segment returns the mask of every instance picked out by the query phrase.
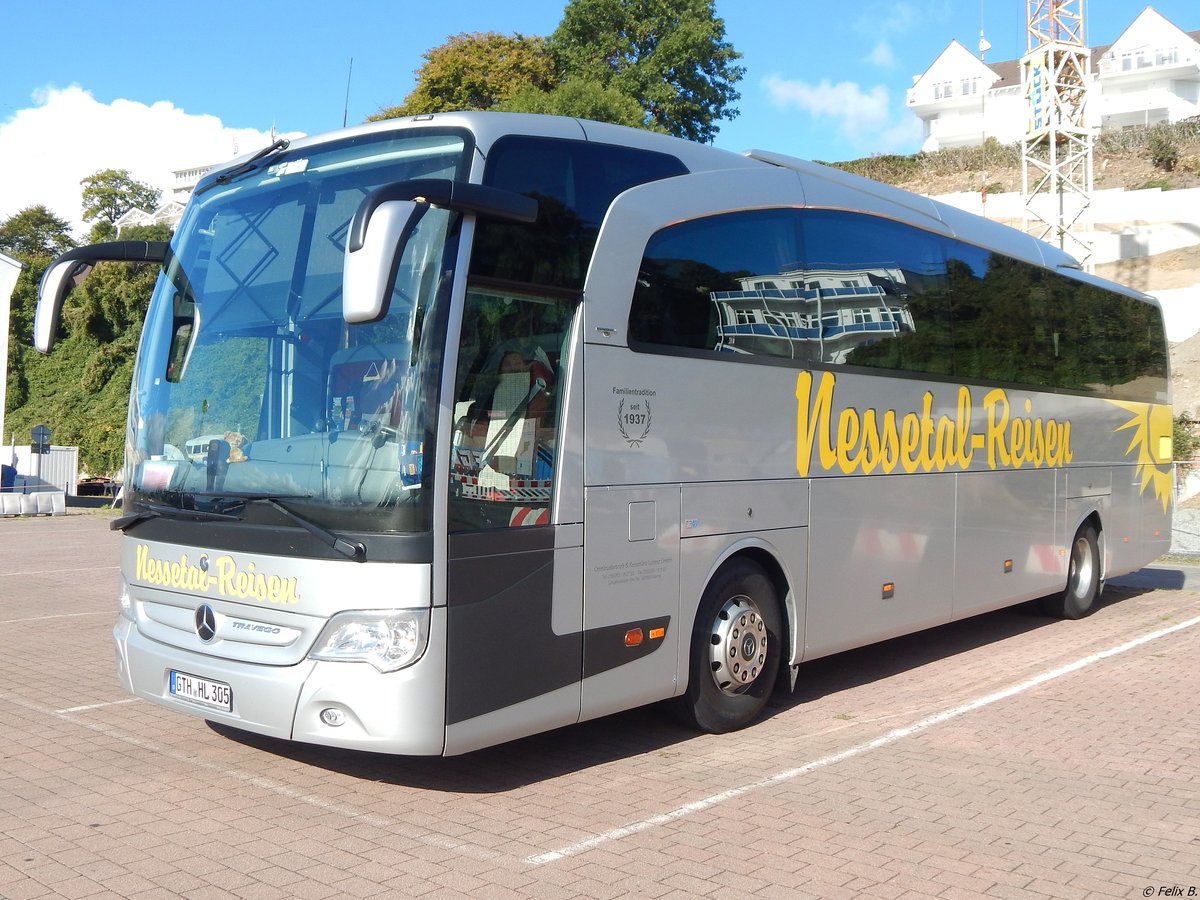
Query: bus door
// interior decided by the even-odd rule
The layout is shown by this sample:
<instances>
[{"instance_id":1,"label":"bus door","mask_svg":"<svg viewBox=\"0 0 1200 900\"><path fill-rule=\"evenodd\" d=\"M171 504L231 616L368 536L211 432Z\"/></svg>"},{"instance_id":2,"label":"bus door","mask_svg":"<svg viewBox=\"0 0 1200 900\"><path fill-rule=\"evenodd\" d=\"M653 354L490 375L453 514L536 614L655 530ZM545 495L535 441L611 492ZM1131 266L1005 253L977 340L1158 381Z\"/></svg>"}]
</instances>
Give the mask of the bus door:
<instances>
[{"instance_id":1,"label":"bus door","mask_svg":"<svg viewBox=\"0 0 1200 900\"><path fill-rule=\"evenodd\" d=\"M473 283L467 287L453 394L453 423L449 467L447 562L447 753L456 753L573 723L578 720L584 639L581 629L581 531L578 517L555 517L555 494L559 489L570 336L579 298Z\"/></svg>"}]
</instances>

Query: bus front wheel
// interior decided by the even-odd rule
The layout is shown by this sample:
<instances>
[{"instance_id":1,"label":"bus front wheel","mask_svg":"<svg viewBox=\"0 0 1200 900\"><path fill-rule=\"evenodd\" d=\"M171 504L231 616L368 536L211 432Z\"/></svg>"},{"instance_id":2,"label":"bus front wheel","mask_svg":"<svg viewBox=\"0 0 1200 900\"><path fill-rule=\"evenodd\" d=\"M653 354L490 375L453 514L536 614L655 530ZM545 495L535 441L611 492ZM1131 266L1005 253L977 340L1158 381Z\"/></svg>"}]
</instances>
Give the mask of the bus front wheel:
<instances>
[{"instance_id":1,"label":"bus front wheel","mask_svg":"<svg viewBox=\"0 0 1200 900\"><path fill-rule=\"evenodd\" d=\"M707 733L723 733L744 727L756 718L765 706L775 683L784 646L782 620L774 585L760 567L747 560L736 560L720 570L707 587L700 602L692 637L688 689L678 701L684 720Z\"/></svg>"},{"instance_id":2,"label":"bus front wheel","mask_svg":"<svg viewBox=\"0 0 1200 900\"><path fill-rule=\"evenodd\" d=\"M1102 565L1097 532L1091 524L1084 524L1077 533L1071 546L1066 589L1061 593L1043 599L1043 609L1049 615L1069 619L1081 619L1093 611L1101 589L1101 573Z\"/></svg>"}]
</instances>

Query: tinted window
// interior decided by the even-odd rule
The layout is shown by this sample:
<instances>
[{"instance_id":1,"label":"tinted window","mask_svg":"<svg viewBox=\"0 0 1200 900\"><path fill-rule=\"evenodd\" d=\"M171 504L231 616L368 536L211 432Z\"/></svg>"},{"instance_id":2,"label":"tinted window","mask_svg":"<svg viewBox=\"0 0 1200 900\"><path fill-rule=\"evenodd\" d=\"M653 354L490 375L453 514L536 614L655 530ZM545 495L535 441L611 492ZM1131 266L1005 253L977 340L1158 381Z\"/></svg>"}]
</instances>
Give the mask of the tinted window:
<instances>
[{"instance_id":1,"label":"tinted window","mask_svg":"<svg viewBox=\"0 0 1200 900\"><path fill-rule=\"evenodd\" d=\"M1058 277L1043 269L960 242L946 240L948 279L951 291L954 341L954 373L959 379L1055 385L1055 350L1052 324L1049 318L1051 303L1050 280Z\"/></svg>"},{"instance_id":2,"label":"tinted window","mask_svg":"<svg viewBox=\"0 0 1200 900\"><path fill-rule=\"evenodd\" d=\"M947 241L955 343L954 374L961 379L1051 386L1065 390L1150 400L1165 397L1167 367L1161 315L1156 307L1024 262L994 254L958 241Z\"/></svg>"},{"instance_id":3,"label":"tinted window","mask_svg":"<svg viewBox=\"0 0 1200 900\"><path fill-rule=\"evenodd\" d=\"M696 220L662 231L650 240L637 281L630 323L630 339L663 347L796 358L805 343L808 309L784 273L794 268L801 256L798 220L791 210L745 212Z\"/></svg>"},{"instance_id":4,"label":"tinted window","mask_svg":"<svg viewBox=\"0 0 1200 900\"><path fill-rule=\"evenodd\" d=\"M628 329L633 349L694 354L716 354L744 360L778 359L815 364L844 364L975 381L1020 384L1160 402L1166 395L1167 356L1160 312L1156 307L1040 267L880 217L838 211L789 209L739 212L685 222L662 230L648 241L633 298Z\"/></svg>"},{"instance_id":5,"label":"tinted window","mask_svg":"<svg viewBox=\"0 0 1200 900\"><path fill-rule=\"evenodd\" d=\"M667 228L652 238L645 253L631 309L630 338L635 344L812 362L845 363L936 372L949 370L949 313L941 248L934 237L889 221L829 211L765 210L714 216Z\"/></svg>"},{"instance_id":6,"label":"tinted window","mask_svg":"<svg viewBox=\"0 0 1200 900\"><path fill-rule=\"evenodd\" d=\"M951 374L952 333L946 272L941 241L937 236L887 219L834 211L798 211L803 220L808 255L806 266L827 298L824 305L837 311L837 332L825 332L822 361L936 374Z\"/></svg>"},{"instance_id":7,"label":"tinted window","mask_svg":"<svg viewBox=\"0 0 1200 900\"><path fill-rule=\"evenodd\" d=\"M532 225L481 221L477 231L471 267L473 275L527 283L577 289L581 288L600 225L614 197L633 186L685 173L686 169L676 157L637 149L577 141L514 136L499 140L490 151L483 182L533 197L539 201L539 219Z\"/></svg>"},{"instance_id":8,"label":"tinted window","mask_svg":"<svg viewBox=\"0 0 1200 900\"><path fill-rule=\"evenodd\" d=\"M1166 400L1167 355L1160 312L1157 308L1094 286L1063 278L1050 293L1057 308L1053 309L1053 338L1056 349L1055 366L1056 385L1065 389L1100 393L1125 399Z\"/></svg>"}]
</instances>

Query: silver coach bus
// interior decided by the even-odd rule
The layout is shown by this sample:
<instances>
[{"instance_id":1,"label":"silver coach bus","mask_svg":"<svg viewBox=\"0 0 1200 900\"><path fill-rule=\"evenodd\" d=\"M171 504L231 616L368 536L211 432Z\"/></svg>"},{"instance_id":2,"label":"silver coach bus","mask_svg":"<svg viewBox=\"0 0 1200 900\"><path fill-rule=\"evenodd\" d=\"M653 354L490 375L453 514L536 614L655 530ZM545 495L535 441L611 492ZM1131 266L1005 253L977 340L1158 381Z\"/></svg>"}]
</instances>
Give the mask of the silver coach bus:
<instances>
[{"instance_id":1,"label":"silver coach bus","mask_svg":"<svg viewBox=\"0 0 1200 900\"><path fill-rule=\"evenodd\" d=\"M1053 614L1077 619L1093 609L1106 577L1136 569L1168 549L1171 505L1171 420L1162 316L1153 299L1085 275L1067 255L1018 232L919 197L812 163L759 151L738 155L645 132L568 118L466 113L383 122L273 146L203 178L170 244L119 242L68 251L45 274L36 327L39 349L50 350L65 292L96 260L144 260L162 266L143 331L128 417L120 611L114 634L120 679L136 696L240 729L292 740L402 754L455 754L670 697L698 728L717 733L747 725L804 661L1036 598Z\"/></svg>"}]
</instances>

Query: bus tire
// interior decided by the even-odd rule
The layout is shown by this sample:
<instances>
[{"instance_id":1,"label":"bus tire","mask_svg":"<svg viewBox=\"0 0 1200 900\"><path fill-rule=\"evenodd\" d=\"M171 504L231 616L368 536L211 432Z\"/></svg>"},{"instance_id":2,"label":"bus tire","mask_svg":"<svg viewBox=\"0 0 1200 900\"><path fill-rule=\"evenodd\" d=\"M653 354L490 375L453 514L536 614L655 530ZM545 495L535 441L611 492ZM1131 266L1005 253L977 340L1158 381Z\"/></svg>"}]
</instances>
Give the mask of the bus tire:
<instances>
[{"instance_id":1,"label":"bus tire","mask_svg":"<svg viewBox=\"0 0 1200 900\"><path fill-rule=\"evenodd\" d=\"M1098 535L1093 525L1088 522L1079 529L1071 546L1066 587L1062 593L1043 598L1043 609L1048 615L1073 620L1082 618L1093 612L1101 589L1101 574L1102 562L1100 557Z\"/></svg>"},{"instance_id":2,"label":"bus tire","mask_svg":"<svg viewBox=\"0 0 1200 900\"><path fill-rule=\"evenodd\" d=\"M739 559L723 567L708 585L702 597L693 629L687 691L679 700L679 711L686 722L707 733L724 733L744 727L755 719L763 709L775 684L784 647L782 617L774 585L760 567L747 560Z\"/></svg>"}]
</instances>

